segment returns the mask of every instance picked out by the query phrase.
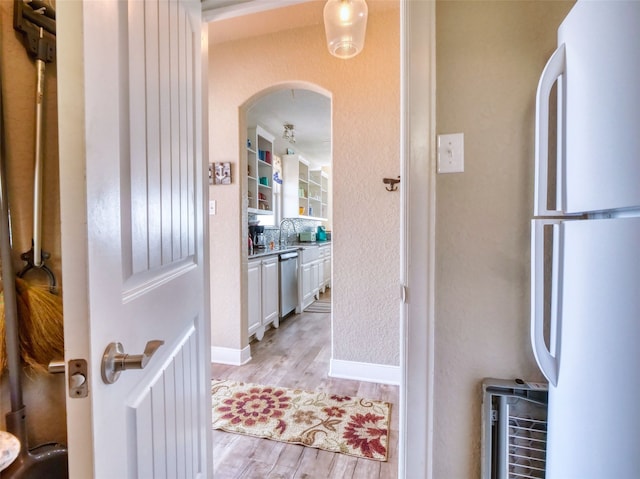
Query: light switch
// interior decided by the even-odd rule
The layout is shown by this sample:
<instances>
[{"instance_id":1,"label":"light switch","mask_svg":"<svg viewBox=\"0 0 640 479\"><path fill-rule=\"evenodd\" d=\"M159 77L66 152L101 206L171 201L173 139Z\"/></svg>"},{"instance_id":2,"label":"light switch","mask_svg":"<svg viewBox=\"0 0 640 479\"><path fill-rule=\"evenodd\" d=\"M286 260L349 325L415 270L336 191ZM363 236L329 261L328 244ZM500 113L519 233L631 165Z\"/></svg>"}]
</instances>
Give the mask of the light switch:
<instances>
[{"instance_id":1,"label":"light switch","mask_svg":"<svg viewBox=\"0 0 640 479\"><path fill-rule=\"evenodd\" d=\"M447 134L438 136L438 173L447 173L464 172L464 133L458 133L456 134Z\"/></svg>"},{"instance_id":2,"label":"light switch","mask_svg":"<svg viewBox=\"0 0 640 479\"><path fill-rule=\"evenodd\" d=\"M209 215L215 215L216 213L216 200L210 200L209 203Z\"/></svg>"}]
</instances>

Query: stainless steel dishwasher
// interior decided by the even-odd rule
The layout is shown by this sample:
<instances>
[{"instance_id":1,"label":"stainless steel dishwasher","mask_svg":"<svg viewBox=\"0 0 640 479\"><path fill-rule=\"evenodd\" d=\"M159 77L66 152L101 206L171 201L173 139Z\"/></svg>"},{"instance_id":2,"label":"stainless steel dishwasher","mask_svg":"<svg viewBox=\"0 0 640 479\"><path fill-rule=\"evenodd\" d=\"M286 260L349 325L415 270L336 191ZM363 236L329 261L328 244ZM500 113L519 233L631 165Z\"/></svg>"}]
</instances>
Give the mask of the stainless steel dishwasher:
<instances>
[{"instance_id":1,"label":"stainless steel dishwasher","mask_svg":"<svg viewBox=\"0 0 640 479\"><path fill-rule=\"evenodd\" d=\"M298 252L288 252L279 254L280 281L279 288L280 310L279 318L284 317L296 308L298 301Z\"/></svg>"}]
</instances>

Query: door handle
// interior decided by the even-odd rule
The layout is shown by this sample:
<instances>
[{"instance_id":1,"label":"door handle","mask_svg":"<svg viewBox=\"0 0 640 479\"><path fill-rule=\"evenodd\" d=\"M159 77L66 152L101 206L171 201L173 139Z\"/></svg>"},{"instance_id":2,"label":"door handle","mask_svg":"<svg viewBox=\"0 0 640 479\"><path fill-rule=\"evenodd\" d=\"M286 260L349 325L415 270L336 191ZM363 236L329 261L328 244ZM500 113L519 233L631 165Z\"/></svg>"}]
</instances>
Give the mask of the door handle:
<instances>
[{"instance_id":1,"label":"door handle","mask_svg":"<svg viewBox=\"0 0 640 479\"><path fill-rule=\"evenodd\" d=\"M549 160L548 156L549 136L549 100L552 88L558 77L565 73L566 66L565 55L565 45L561 44L552 55L543 71L538 84L536 95L535 140L535 165L534 216L549 216L562 214L560 205L562 198L562 179L561 174L563 169L558 169L556 205L554 210L549 210L547 205L548 193L548 176ZM558 163L563 160L560 149L558 151Z\"/></svg>"},{"instance_id":2,"label":"door handle","mask_svg":"<svg viewBox=\"0 0 640 479\"><path fill-rule=\"evenodd\" d=\"M101 372L103 381L107 384L112 384L119 378L121 371L136 369L144 369L158 348L165 343L161 340L154 340L147 342L144 352L142 354L134 355L126 354L121 343L117 342L113 342L108 345L103 355L101 366Z\"/></svg>"},{"instance_id":3,"label":"door handle","mask_svg":"<svg viewBox=\"0 0 640 479\"><path fill-rule=\"evenodd\" d=\"M558 233L554 232L553 241L552 275L551 279L552 295L552 300L550 324L550 344L548 348L545 342L544 329L545 318L544 311L544 288L545 282L544 259L545 255L544 248L544 225L553 225L554 231L559 227L559 220L532 220L531 263L532 278L531 285L531 343L535 358L543 374L553 386L557 386L558 372L558 353L559 329L557 303L557 297L559 260L558 255L560 253Z\"/></svg>"}]
</instances>

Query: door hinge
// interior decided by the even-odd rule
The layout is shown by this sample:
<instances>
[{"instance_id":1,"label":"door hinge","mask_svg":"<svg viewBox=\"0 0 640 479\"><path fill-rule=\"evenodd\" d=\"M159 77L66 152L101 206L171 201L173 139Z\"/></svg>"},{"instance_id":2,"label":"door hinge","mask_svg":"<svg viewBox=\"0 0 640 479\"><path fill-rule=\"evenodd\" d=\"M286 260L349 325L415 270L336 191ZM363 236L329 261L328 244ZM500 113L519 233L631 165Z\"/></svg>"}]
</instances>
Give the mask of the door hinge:
<instances>
[{"instance_id":1,"label":"door hinge","mask_svg":"<svg viewBox=\"0 0 640 479\"><path fill-rule=\"evenodd\" d=\"M400 291L401 301L406 304L407 302L407 293L408 293L406 285L401 285L400 287Z\"/></svg>"}]
</instances>

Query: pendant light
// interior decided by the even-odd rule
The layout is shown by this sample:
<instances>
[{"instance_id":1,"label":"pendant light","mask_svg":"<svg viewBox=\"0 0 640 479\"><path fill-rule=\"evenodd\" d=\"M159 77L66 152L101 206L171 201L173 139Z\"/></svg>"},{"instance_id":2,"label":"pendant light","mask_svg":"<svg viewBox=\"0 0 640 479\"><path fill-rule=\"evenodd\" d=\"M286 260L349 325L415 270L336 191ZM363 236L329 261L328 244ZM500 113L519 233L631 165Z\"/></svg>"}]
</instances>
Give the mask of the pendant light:
<instances>
[{"instance_id":1,"label":"pendant light","mask_svg":"<svg viewBox=\"0 0 640 479\"><path fill-rule=\"evenodd\" d=\"M358 54L362 49L364 45L368 10L365 0L328 0L324 8L324 23L328 47L331 54L339 58L346 59L351 58Z\"/></svg>"},{"instance_id":2,"label":"pendant light","mask_svg":"<svg viewBox=\"0 0 640 479\"><path fill-rule=\"evenodd\" d=\"M284 129L283 133L282 138L286 140L290 143L295 144L296 140L295 139L295 132L294 125L290 124L286 123L288 124L284 124Z\"/></svg>"}]
</instances>

